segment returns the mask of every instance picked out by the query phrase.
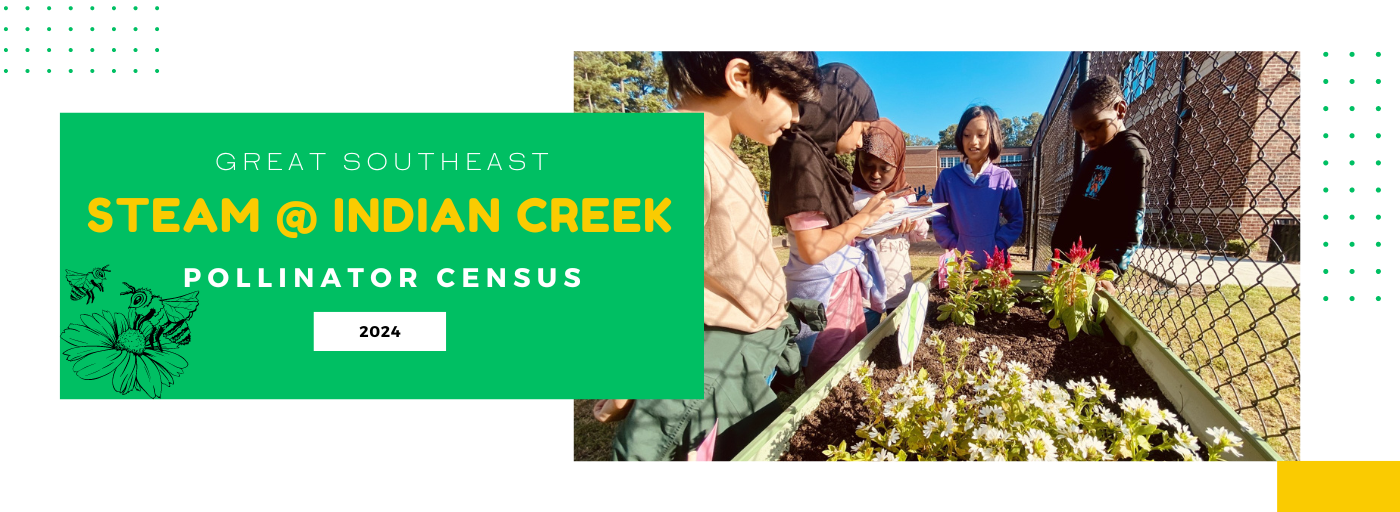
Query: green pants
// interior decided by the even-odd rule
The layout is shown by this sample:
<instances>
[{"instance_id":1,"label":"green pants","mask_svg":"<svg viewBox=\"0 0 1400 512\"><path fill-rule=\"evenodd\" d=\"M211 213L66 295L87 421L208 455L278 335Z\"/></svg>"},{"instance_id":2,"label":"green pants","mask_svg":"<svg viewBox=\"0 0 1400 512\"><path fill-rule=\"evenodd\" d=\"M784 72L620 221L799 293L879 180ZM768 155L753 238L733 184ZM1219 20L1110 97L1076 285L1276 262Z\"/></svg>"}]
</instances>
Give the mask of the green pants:
<instances>
[{"instance_id":1,"label":"green pants","mask_svg":"<svg viewBox=\"0 0 1400 512\"><path fill-rule=\"evenodd\" d=\"M706 326L704 332L704 398L684 400L638 400L615 435L614 460L651 460L682 459L700 444L712 428L719 427L714 455L717 460L729 459L739 451L777 416L775 397L766 380L775 369L787 376L795 374L800 369L800 354L794 341L798 331L798 322L806 323L815 331L825 327L824 309L818 301L794 299L787 306L788 316L779 327L754 333L747 333Z\"/></svg>"}]
</instances>

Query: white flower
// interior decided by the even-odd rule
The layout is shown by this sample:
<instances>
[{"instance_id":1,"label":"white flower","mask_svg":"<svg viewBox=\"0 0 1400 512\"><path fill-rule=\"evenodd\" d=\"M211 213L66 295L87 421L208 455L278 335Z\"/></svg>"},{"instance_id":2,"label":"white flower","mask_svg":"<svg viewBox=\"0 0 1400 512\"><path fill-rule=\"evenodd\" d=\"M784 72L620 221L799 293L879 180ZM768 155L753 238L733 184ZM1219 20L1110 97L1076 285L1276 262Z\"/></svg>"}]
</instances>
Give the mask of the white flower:
<instances>
[{"instance_id":1,"label":"white flower","mask_svg":"<svg viewBox=\"0 0 1400 512\"><path fill-rule=\"evenodd\" d=\"M941 336L941 332L937 330L933 330L930 335L923 343L927 346L933 347L942 343Z\"/></svg>"},{"instance_id":2,"label":"white flower","mask_svg":"<svg viewBox=\"0 0 1400 512\"><path fill-rule=\"evenodd\" d=\"M937 430L937 423L933 421L929 421L925 423L923 430L923 434L926 439L932 439L934 431Z\"/></svg>"},{"instance_id":3,"label":"white flower","mask_svg":"<svg viewBox=\"0 0 1400 512\"><path fill-rule=\"evenodd\" d=\"M1101 422L1111 425L1117 423L1121 423L1120 418L1110 410L1103 406L1094 406L1094 413Z\"/></svg>"},{"instance_id":4,"label":"white flower","mask_svg":"<svg viewBox=\"0 0 1400 512\"><path fill-rule=\"evenodd\" d=\"M1125 415L1130 415L1154 425L1161 425L1165 420L1155 399L1145 399L1137 397L1127 397L1120 404Z\"/></svg>"},{"instance_id":5,"label":"white flower","mask_svg":"<svg viewBox=\"0 0 1400 512\"><path fill-rule=\"evenodd\" d=\"M1015 361L1009 361L1007 364L1009 370L1014 374L1019 374L1023 376L1027 375L1030 371L1029 366L1023 363Z\"/></svg>"},{"instance_id":6,"label":"white flower","mask_svg":"<svg viewBox=\"0 0 1400 512\"><path fill-rule=\"evenodd\" d=\"M1198 461L1200 460L1197 454L1188 447L1179 444L1173 446L1172 449L1182 457L1184 461Z\"/></svg>"},{"instance_id":7,"label":"white flower","mask_svg":"<svg viewBox=\"0 0 1400 512\"><path fill-rule=\"evenodd\" d=\"M1003 354L999 348L995 346L988 346L979 352L978 356L980 360L990 368L995 368L1002 358Z\"/></svg>"},{"instance_id":8,"label":"white flower","mask_svg":"<svg viewBox=\"0 0 1400 512\"><path fill-rule=\"evenodd\" d=\"M899 430L893 429L889 432L889 436L887 441L885 444L888 446L892 446L897 445L900 439Z\"/></svg>"},{"instance_id":9,"label":"white flower","mask_svg":"<svg viewBox=\"0 0 1400 512\"><path fill-rule=\"evenodd\" d=\"M993 416L995 416L995 421L1000 423L1005 421L1005 410L1000 406L995 405L993 406L986 406L979 409L979 417L989 419Z\"/></svg>"},{"instance_id":10,"label":"white flower","mask_svg":"<svg viewBox=\"0 0 1400 512\"><path fill-rule=\"evenodd\" d=\"M959 337L954 341L959 344L963 350L967 350L969 347L971 342L973 342L973 339L965 337Z\"/></svg>"},{"instance_id":11,"label":"white flower","mask_svg":"<svg viewBox=\"0 0 1400 512\"><path fill-rule=\"evenodd\" d=\"M865 446L866 442L862 440L854 444L851 448L852 453L857 453L863 450Z\"/></svg>"},{"instance_id":12,"label":"white flower","mask_svg":"<svg viewBox=\"0 0 1400 512\"><path fill-rule=\"evenodd\" d=\"M979 425L973 433L973 439L980 439L989 445L1002 442L1010 437L1006 431L987 425Z\"/></svg>"},{"instance_id":13,"label":"white flower","mask_svg":"<svg viewBox=\"0 0 1400 512\"><path fill-rule=\"evenodd\" d=\"M1207 429L1207 434L1214 437L1213 446L1220 448L1236 457L1242 457L1241 452L1236 448L1242 445L1242 439L1224 427L1213 427Z\"/></svg>"},{"instance_id":14,"label":"white flower","mask_svg":"<svg viewBox=\"0 0 1400 512\"><path fill-rule=\"evenodd\" d=\"M1115 392L1109 385L1106 379L1101 376L1092 378L1091 380L1099 392L1101 396L1105 397L1109 401L1115 401Z\"/></svg>"},{"instance_id":15,"label":"white flower","mask_svg":"<svg viewBox=\"0 0 1400 512\"><path fill-rule=\"evenodd\" d=\"M1097 390L1089 382L1081 380L1078 381L1072 380L1066 383L1066 386L1075 394L1084 399L1089 399L1094 398L1097 394Z\"/></svg>"},{"instance_id":16,"label":"white flower","mask_svg":"<svg viewBox=\"0 0 1400 512\"><path fill-rule=\"evenodd\" d=\"M1057 459L1057 449L1052 438L1045 432L1038 429L1030 429L1027 433L1018 435L1017 438L1027 450L1028 454L1028 460L1052 461Z\"/></svg>"},{"instance_id":17,"label":"white flower","mask_svg":"<svg viewBox=\"0 0 1400 512\"><path fill-rule=\"evenodd\" d=\"M1173 434L1172 439L1175 444L1186 448L1193 451L1199 449L1198 438L1191 433L1188 426L1183 425L1180 430Z\"/></svg>"},{"instance_id":18,"label":"white flower","mask_svg":"<svg viewBox=\"0 0 1400 512\"><path fill-rule=\"evenodd\" d=\"M1182 430L1184 426L1179 420L1175 413L1165 409L1160 411L1166 423L1167 423L1177 430Z\"/></svg>"},{"instance_id":19,"label":"white flower","mask_svg":"<svg viewBox=\"0 0 1400 512\"><path fill-rule=\"evenodd\" d=\"M896 420L902 420L909 416L911 410L907 407L903 407L898 410L894 416Z\"/></svg>"},{"instance_id":20,"label":"white flower","mask_svg":"<svg viewBox=\"0 0 1400 512\"><path fill-rule=\"evenodd\" d=\"M875 456L873 460L876 461L898 461L897 457L895 454L883 449L881 449Z\"/></svg>"},{"instance_id":21,"label":"white flower","mask_svg":"<svg viewBox=\"0 0 1400 512\"><path fill-rule=\"evenodd\" d=\"M1080 457L1086 460L1090 460L1104 457L1106 453L1104 442L1091 435L1080 435L1071 445L1074 452Z\"/></svg>"}]
</instances>

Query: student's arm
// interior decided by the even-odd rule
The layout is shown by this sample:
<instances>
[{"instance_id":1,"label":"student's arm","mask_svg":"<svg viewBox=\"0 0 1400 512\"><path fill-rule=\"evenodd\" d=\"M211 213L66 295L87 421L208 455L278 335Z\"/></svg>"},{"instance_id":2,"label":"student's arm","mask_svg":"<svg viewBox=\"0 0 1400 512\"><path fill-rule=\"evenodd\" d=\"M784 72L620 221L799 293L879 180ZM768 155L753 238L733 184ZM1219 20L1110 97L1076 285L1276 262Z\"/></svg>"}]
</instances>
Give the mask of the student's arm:
<instances>
[{"instance_id":1,"label":"student's arm","mask_svg":"<svg viewBox=\"0 0 1400 512\"><path fill-rule=\"evenodd\" d=\"M998 226L995 237L997 246L1006 252L1020 235L1024 224L1024 214L1022 200L1019 190L1013 181L1010 187L1004 190L1000 207L1001 214L1009 220L1007 224Z\"/></svg>"},{"instance_id":2,"label":"student's arm","mask_svg":"<svg viewBox=\"0 0 1400 512\"><path fill-rule=\"evenodd\" d=\"M1151 160L1146 148L1136 151L1128 168L1132 179L1128 181L1129 186L1125 189L1122 200L1127 203L1123 209L1127 213L1122 233L1125 250L1137 245L1141 240L1142 235L1138 230L1138 219L1145 219L1145 192L1150 171Z\"/></svg>"},{"instance_id":3,"label":"student's arm","mask_svg":"<svg viewBox=\"0 0 1400 512\"><path fill-rule=\"evenodd\" d=\"M709 214L708 216L711 198L710 171L708 164L707 164L705 169L704 180L704 194L703 199L704 223L702 224L702 228L708 224Z\"/></svg>"},{"instance_id":4,"label":"student's arm","mask_svg":"<svg viewBox=\"0 0 1400 512\"><path fill-rule=\"evenodd\" d=\"M1142 234L1138 230L1138 221L1145 216L1145 199L1144 195L1150 170L1150 156L1145 149L1139 149L1132 154L1128 162L1121 166L1126 178L1121 184L1122 189L1115 189L1114 206L1112 210L1115 217L1112 221L1114 228L1111 234L1112 246L1103 252L1104 267L1114 270L1117 275L1123 275L1123 270L1120 266L1123 255L1140 243Z\"/></svg>"},{"instance_id":5,"label":"student's arm","mask_svg":"<svg viewBox=\"0 0 1400 512\"><path fill-rule=\"evenodd\" d=\"M957 248L957 234L952 230L949 218L953 206L948 198L947 183L949 179L956 179L945 170L940 176L931 195L931 203L949 203L942 210L943 215L936 216L929 218L930 228L937 243L946 250Z\"/></svg>"},{"instance_id":6,"label":"student's arm","mask_svg":"<svg viewBox=\"0 0 1400 512\"><path fill-rule=\"evenodd\" d=\"M796 245L795 249L802 261L812 264L819 263L855 240L865 228L893 209L893 204L885 199L885 193L881 192L871 198L857 214L838 226L806 229L793 229L793 233Z\"/></svg>"}]
</instances>

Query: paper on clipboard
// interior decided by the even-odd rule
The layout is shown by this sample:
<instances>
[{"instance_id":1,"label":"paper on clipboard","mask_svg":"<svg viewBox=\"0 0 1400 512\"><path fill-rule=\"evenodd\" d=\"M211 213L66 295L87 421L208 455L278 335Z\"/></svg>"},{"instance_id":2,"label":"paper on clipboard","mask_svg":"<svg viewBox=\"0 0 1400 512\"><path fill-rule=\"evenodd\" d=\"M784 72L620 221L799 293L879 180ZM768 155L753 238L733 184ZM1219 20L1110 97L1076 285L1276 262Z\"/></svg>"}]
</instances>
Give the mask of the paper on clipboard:
<instances>
[{"instance_id":1,"label":"paper on clipboard","mask_svg":"<svg viewBox=\"0 0 1400 512\"><path fill-rule=\"evenodd\" d=\"M860 233L865 236L873 236L897 227L905 220L916 220L943 215L936 211L948 203L934 203L930 205L905 205L896 207L892 212L882 217Z\"/></svg>"}]
</instances>

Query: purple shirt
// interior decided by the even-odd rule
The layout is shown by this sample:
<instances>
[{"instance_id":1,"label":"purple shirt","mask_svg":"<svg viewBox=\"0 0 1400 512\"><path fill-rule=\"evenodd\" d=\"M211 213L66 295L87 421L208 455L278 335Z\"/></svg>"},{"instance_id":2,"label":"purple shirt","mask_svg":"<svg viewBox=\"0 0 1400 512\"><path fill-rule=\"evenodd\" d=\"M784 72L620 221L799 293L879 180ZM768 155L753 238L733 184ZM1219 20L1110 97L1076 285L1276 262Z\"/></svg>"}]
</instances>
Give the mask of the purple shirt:
<instances>
[{"instance_id":1,"label":"purple shirt","mask_svg":"<svg viewBox=\"0 0 1400 512\"><path fill-rule=\"evenodd\" d=\"M988 164L987 170L979 174L975 182L968 176L965 162L941 172L931 195L931 201L950 203L942 211L943 215L930 218L930 228L936 240L944 248L973 253L980 269L986 263L986 255L998 248L1006 251L1020 235L1024 222L1021 196L1014 180L1007 169ZM999 216L1003 216L1009 221L1004 225L1000 224Z\"/></svg>"}]
</instances>

